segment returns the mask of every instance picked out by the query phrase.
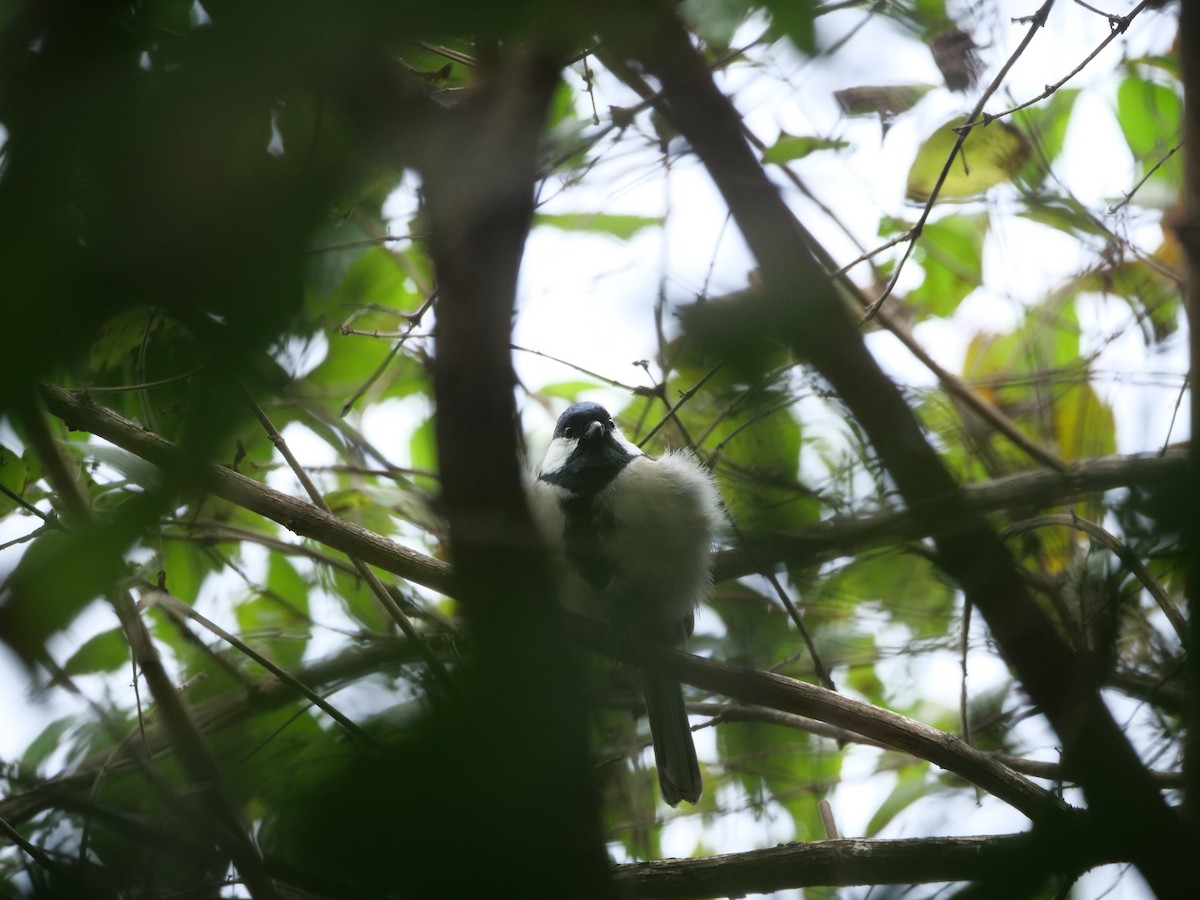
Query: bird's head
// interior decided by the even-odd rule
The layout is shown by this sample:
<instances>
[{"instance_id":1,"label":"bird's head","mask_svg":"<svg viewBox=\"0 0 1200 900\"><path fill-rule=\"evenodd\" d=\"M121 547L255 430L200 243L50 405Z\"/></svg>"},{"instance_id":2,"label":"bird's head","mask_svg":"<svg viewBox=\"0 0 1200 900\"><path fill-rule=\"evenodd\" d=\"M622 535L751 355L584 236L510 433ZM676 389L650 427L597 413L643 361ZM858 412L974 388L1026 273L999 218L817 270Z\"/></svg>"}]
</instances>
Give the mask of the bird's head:
<instances>
[{"instance_id":1,"label":"bird's head","mask_svg":"<svg viewBox=\"0 0 1200 900\"><path fill-rule=\"evenodd\" d=\"M577 493L592 493L605 485L632 459L643 454L638 448L627 440L606 408L596 402L582 402L569 407L558 419L550 446L540 469L539 478Z\"/></svg>"}]
</instances>

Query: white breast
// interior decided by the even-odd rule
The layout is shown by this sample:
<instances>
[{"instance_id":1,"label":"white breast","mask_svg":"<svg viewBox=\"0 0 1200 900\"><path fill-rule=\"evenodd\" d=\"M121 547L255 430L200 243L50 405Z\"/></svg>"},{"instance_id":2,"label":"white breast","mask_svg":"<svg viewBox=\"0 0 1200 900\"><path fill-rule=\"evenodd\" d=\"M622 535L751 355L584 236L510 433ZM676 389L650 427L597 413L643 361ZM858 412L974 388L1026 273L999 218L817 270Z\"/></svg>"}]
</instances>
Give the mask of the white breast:
<instances>
[{"instance_id":1,"label":"white breast","mask_svg":"<svg viewBox=\"0 0 1200 900\"><path fill-rule=\"evenodd\" d=\"M562 556L565 518L559 501L569 495L563 488L537 481L530 488L530 507L545 541L559 556L564 605L590 617L628 622L674 622L687 616L711 589L711 553L713 544L726 525L719 494L709 474L689 453L670 453L658 459L643 456L633 459L595 499L602 516L611 514L611 529L605 529L601 544L615 571L611 583L600 591L590 586Z\"/></svg>"}]
</instances>

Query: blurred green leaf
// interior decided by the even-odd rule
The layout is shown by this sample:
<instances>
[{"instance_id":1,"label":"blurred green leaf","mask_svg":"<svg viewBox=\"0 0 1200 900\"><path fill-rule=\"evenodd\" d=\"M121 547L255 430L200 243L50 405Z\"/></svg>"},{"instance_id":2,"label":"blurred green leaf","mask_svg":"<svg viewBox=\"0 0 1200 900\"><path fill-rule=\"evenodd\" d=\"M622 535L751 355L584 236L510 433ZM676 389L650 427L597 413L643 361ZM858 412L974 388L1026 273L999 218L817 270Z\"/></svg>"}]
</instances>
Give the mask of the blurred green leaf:
<instances>
[{"instance_id":1,"label":"blurred green leaf","mask_svg":"<svg viewBox=\"0 0 1200 900\"><path fill-rule=\"evenodd\" d=\"M583 380L573 380L544 385L538 389L537 394L542 397L563 399L573 403L585 391L595 390L604 386L595 382Z\"/></svg>"},{"instance_id":2,"label":"blurred green leaf","mask_svg":"<svg viewBox=\"0 0 1200 900\"><path fill-rule=\"evenodd\" d=\"M100 562L110 549L100 542L54 530L42 534L30 542L15 568L0 588L0 637L27 663L32 663L41 656L50 637L68 626L112 576L118 563L109 557Z\"/></svg>"},{"instance_id":3,"label":"blurred green leaf","mask_svg":"<svg viewBox=\"0 0 1200 900\"><path fill-rule=\"evenodd\" d=\"M991 220L989 213L972 214L947 216L925 226L915 252L924 272L923 282L908 295L908 301L916 306L919 316L950 316L966 296L983 282L983 245Z\"/></svg>"},{"instance_id":4,"label":"blurred green leaf","mask_svg":"<svg viewBox=\"0 0 1200 900\"><path fill-rule=\"evenodd\" d=\"M748 0L684 0L680 5L681 13L692 27L710 47L725 48L730 46L737 28L744 22L749 11L755 4Z\"/></svg>"},{"instance_id":5,"label":"blurred green leaf","mask_svg":"<svg viewBox=\"0 0 1200 900\"><path fill-rule=\"evenodd\" d=\"M925 761L901 767L897 772L897 781L893 789L880 805L869 821L866 828L866 836L871 837L877 836L882 829L898 815L918 800L928 795L929 764Z\"/></svg>"},{"instance_id":6,"label":"blurred green leaf","mask_svg":"<svg viewBox=\"0 0 1200 900\"><path fill-rule=\"evenodd\" d=\"M917 637L937 637L946 634L956 608L954 587L947 583L928 558L919 554L896 551L861 556L844 566L822 586L822 592L833 592L844 602L855 604L876 601L897 621L908 625Z\"/></svg>"},{"instance_id":7,"label":"blurred green leaf","mask_svg":"<svg viewBox=\"0 0 1200 900\"><path fill-rule=\"evenodd\" d=\"M78 723L78 715L71 714L54 720L44 727L40 733L28 744L20 760L22 768L31 771L37 770L49 755L59 747L65 734Z\"/></svg>"},{"instance_id":8,"label":"blurred green leaf","mask_svg":"<svg viewBox=\"0 0 1200 900\"><path fill-rule=\"evenodd\" d=\"M622 240L628 240L645 228L660 228L665 221L663 217L655 217L602 213L535 214L533 226L550 227L565 231L581 231L607 234Z\"/></svg>"},{"instance_id":9,"label":"blurred green leaf","mask_svg":"<svg viewBox=\"0 0 1200 900\"><path fill-rule=\"evenodd\" d=\"M1098 221L1095 214L1073 197L1068 195L1052 197L1026 197L1026 208L1018 214L1025 218L1077 236L1089 235L1108 239L1109 233L1102 223Z\"/></svg>"},{"instance_id":10,"label":"blurred green leaf","mask_svg":"<svg viewBox=\"0 0 1200 900\"><path fill-rule=\"evenodd\" d=\"M427 419L413 431L410 441L410 455L413 468L433 472L437 471L437 457L435 423L435 419L431 417ZM438 488L436 481L419 476L413 479L425 489L435 492Z\"/></svg>"},{"instance_id":11,"label":"blurred green leaf","mask_svg":"<svg viewBox=\"0 0 1200 900\"><path fill-rule=\"evenodd\" d=\"M810 55L815 52L816 46L814 22L816 5L812 0L761 0L770 17L774 33L788 37L798 50Z\"/></svg>"},{"instance_id":12,"label":"blurred green leaf","mask_svg":"<svg viewBox=\"0 0 1200 900\"><path fill-rule=\"evenodd\" d=\"M0 445L0 484L18 496L23 496L26 487L27 471L23 459L5 446ZM0 518L8 515L16 509L18 504L5 493L0 492Z\"/></svg>"},{"instance_id":13,"label":"blurred green leaf","mask_svg":"<svg viewBox=\"0 0 1200 900\"><path fill-rule=\"evenodd\" d=\"M1030 161L1021 174L1031 184L1036 185L1041 183L1049 172L1051 166L1058 158L1062 150L1076 100L1081 92L1078 88L1060 88L1045 102L1014 113L1013 122L1029 139L1035 151L1031 156Z\"/></svg>"},{"instance_id":14,"label":"blurred green leaf","mask_svg":"<svg viewBox=\"0 0 1200 900\"><path fill-rule=\"evenodd\" d=\"M996 120L985 126L972 128L941 184L938 197L944 200L959 199L981 195L990 188L1013 178L1025 164L1031 153L1030 145L1020 131L1002 120ZM936 187L947 160L958 139L954 127L966 121L960 117L948 121L931 133L922 144L908 174L906 196L912 202L926 203Z\"/></svg>"},{"instance_id":15,"label":"blurred green leaf","mask_svg":"<svg viewBox=\"0 0 1200 900\"><path fill-rule=\"evenodd\" d=\"M130 664L131 654L124 632L118 627L98 634L87 640L62 666L62 671L71 676L89 674L99 672L111 672Z\"/></svg>"},{"instance_id":16,"label":"blurred green leaf","mask_svg":"<svg viewBox=\"0 0 1200 900\"><path fill-rule=\"evenodd\" d=\"M819 150L842 149L850 146L848 141L810 136L795 136L782 131L776 142L762 153L762 161L767 164L779 164L804 157Z\"/></svg>"},{"instance_id":17,"label":"blurred green leaf","mask_svg":"<svg viewBox=\"0 0 1200 900\"><path fill-rule=\"evenodd\" d=\"M1071 461L1116 453L1116 426L1112 409L1100 399L1093 388L1087 384L1075 384L1062 391L1055 401L1055 421L1059 454L1064 460Z\"/></svg>"},{"instance_id":18,"label":"blurred green leaf","mask_svg":"<svg viewBox=\"0 0 1200 900\"><path fill-rule=\"evenodd\" d=\"M322 569L321 580L323 586L339 600L350 617L366 630L375 633L386 633L391 623L378 600L366 584L359 577L337 570Z\"/></svg>"},{"instance_id":19,"label":"blurred green leaf","mask_svg":"<svg viewBox=\"0 0 1200 900\"><path fill-rule=\"evenodd\" d=\"M236 611L237 620L244 639L262 646L273 661L287 669L298 665L302 659L306 648L310 623L308 617L308 596L311 586L281 554L273 553L269 559L266 591L251 599L238 604Z\"/></svg>"},{"instance_id":20,"label":"blurred green leaf","mask_svg":"<svg viewBox=\"0 0 1200 900\"><path fill-rule=\"evenodd\" d=\"M1141 178L1167 156L1168 152L1181 141L1182 101L1177 89L1130 74L1119 84L1117 92L1117 118L1130 150L1139 165ZM1162 207L1176 202L1182 182L1183 160L1176 154L1160 166L1138 192L1138 203Z\"/></svg>"},{"instance_id":21,"label":"blurred green leaf","mask_svg":"<svg viewBox=\"0 0 1200 900\"><path fill-rule=\"evenodd\" d=\"M197 544L187 541L172 541L164 543L162 551L162 569L165 576L165 587L168 592L185 603L190 605L195 602L205 578L216 569L216 564Z\"/></svg>"}]
</instances>

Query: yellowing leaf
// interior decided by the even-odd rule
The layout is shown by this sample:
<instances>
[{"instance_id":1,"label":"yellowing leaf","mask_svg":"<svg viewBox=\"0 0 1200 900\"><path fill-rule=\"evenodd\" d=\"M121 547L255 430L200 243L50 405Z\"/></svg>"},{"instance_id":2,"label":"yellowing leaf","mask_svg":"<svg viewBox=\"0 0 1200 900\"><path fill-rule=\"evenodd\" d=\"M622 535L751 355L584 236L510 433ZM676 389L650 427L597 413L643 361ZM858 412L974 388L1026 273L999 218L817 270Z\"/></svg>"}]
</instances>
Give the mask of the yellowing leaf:
<instances>
[{"instance_id":1,"label":"yellowing leaf","mask_svg":"<svg viewBox=\"0 0 1200 900\"><path fill-rule=\"evenodd\" d=\"M908 84L904 85L859 86L834 92L834 97L846 116L859 116L876 114L886 121L913 107L935 85L925 84Z\"/></svg>"},{"instance_id":2,"label":"yellowing leaf","mask_svg":"<svg viewBox=\"0 0 1200 900\"><path fill-rule=\"evenodd\" d=\"M954 159L937 194L942 199L966 198L980 195L990 188L1012 178L1026 164L1031 152L1028 141L1018 130L1002 121L993 121L990 125L975 127L968 134L960 151ZM906 195L912 201L925 203L933 193L943 169L958 139L954 127L963 123L963 119L955 118L935 130L922 144L909 171Z\"/></svg>"}]
</instances>

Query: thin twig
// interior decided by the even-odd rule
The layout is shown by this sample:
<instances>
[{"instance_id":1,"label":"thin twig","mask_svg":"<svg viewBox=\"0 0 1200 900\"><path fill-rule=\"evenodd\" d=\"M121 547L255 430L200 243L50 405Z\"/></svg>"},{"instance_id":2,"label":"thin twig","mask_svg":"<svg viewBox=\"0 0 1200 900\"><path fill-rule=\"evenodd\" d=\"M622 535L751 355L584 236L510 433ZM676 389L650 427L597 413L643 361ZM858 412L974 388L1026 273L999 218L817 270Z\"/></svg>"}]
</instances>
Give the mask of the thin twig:
<instances>
[{"instance_id":1,"label":"thin twig","mask_svg":"<svg viewBox=\"0 0 1200 900\"><path fill-rule=\"evenodd\" d=\"M277 893L241 812L227 794L221 768L176 692L147 629L127 589L113 585L104 593L118 618L138 665L145 676L183 769L199 791L211 820L211 837L225 850L246 881L248 891L255 900L275 900ZM16 408L48 479L68 514L67 525L78 534L98 527L83 491L50 432L42 405L42 397L28 398Z\"/></svg>"},{"instance_id":2,"label":"thin twig","mask_svg":"<svg viewBox=\"0 0 1200 900\"><path fill-rule=\"evenodd\" d=\"M960 152L970 129L958 130L956 140L931 191L930 195L918 220L910 230L913 236L896 267L888 284L879 297L869 306L860 320L860 325L870 321L893 291L905 263L910 256L916 241L920 236L953 164ZM1028 20L1030 27L1023 39L981 95L974 109L967 117L969 122L978 117L987 101L997 90L1012 67L1024 52L1039 29L1043 27L1054 0L1044 0L1042 6Z\"/></svg>"},{"instance_id":3,"label":"thin twig","mask_svg":"<svg viewBox=\"0 0 1200 900\"><path fill-rule=\"evenodd\" d=\"M1068 515L1061 514L1040 516L1010 525L1001 532L1000 536L1005 539L1027 531L1046 526L1066 526L1081 531L1098 540L1112 551L1149 592L1176 632L1183 646L1189 645L1188 628L1186 620L1161 584L1149 571L1128 546L1098 524L1085 520L1072 512Z\"/></svg>"},{"instance_id":4,"label":"thin twig","mask_svg":"<svg viewBox=\"0 0 1200 900\"><path fill-rule=\"evenodd\" d=\"M682 428L682 424L677 417L678 410L696 394L700 389L721 367L721 363L717 363L704 374L697 383L687 390L681 393L680 397L674 405L670 406L667 412L660 420L637 444L639 448L644 446L669 421L675 421L678 426Z\"/></svg>"},{"instance_id":5,"label":"thin twig","mask_svg":"<svg viewBox=\"0 0 1200 900\"><path fill-rule=\"evenodd\" d=\"M1133 197L1155 172L1181 149L1183 145L1181 141L1175 145L1162 157L1154 165L1133 187L1128 193L1124 193L1122 200L1108 208L1108 214L1114 214L1130 202Z\"/></svg>"},{"instance_id":6,"label":"thin twig","mask_svg":"<svg viewBox=\"0 0 1200 900\"><path fill-rule=\"evenodd\" d=\"M1103 13L1088 6L1091 10L1107 17L1110 24L1110 33L1088 56L1066 75L1058 81L1045 87L1042 93L1028 100L995 114L981 113L978 109L973 113L967 122L954 128L962 133L980 125L986 126L996 119L1003 118L1033 105L1049 97L1077 75L1117 37L1125 32L1133 19L1154 0L1144 0L1124 17Z\"/></svg>"},{"instance_id":7,"label":"thin twig","mask_svg":"<svg viewBox=\"0 0 1200 900\"><path fill-rule=\"evenodd\" d=\"M142 606L160 606L191 619L230 645L300 693L311 703L319 708L341 725L353 736L378 750L382 750L382 745L341 712L300 680L259 653L244 642L166 591L156 588L146 592Z\"/></svg>"},{"instance_id":8,"label":"thin twig","mask_svg":"<svg viewBox=\"0 0 1200 900\"><path fill-rule=\"evenodd\" d=\"M516 345L511 343L509 348L515 351L529 354L555 362L570 368L582 374L613 387L626 391L635 396L652 396L654 392L651 388L629 385L592 371L563 359L544 352Z\"/></svg>"},{"instance_id":9,"label":"thin twig","mask_svg":"<svg viewBox=\"0 0 1200 900\"><path fill-rule=\"evenodd\" d=\"M435 302L437 293L434 289L416 312L402 316L408 321L408 326L381 362L349 399L342 406L339 415L345 417L356 403L387 369L399 351L405 338L411 336L412 331ZM350 333L346 325L342 325L342 332L344 336Z\"/></svg>"},{"instance_id":10,"label":"thin twig","mask_svg":"<svg viewBox=\"0 0 1200 900\"><path fill-rule=\"evenodd\" d=\"M430 670L451 696L457 696L457 691L447 670L371 568L355 556L350 556L351 561L357 571L403 633L419 650ZM244 399L276 448L287 462L315 506L322 511L332 515L332 511L307 473L293 454L286 442L261 407L239 382Z\"/></svg>"},{"instance_id":11,"label":"thin twig","mask_svg":"<svg viewBox=\"0 0 1200 900\"><path fill-rule=\"evenodd\" d=\"M0 492L27 511L40 519L48 526L54 526L57 522L57 516L53 512L49 513L44 513L17 493L2 483L0 483Z\"/></svg>"}]
</instances>

